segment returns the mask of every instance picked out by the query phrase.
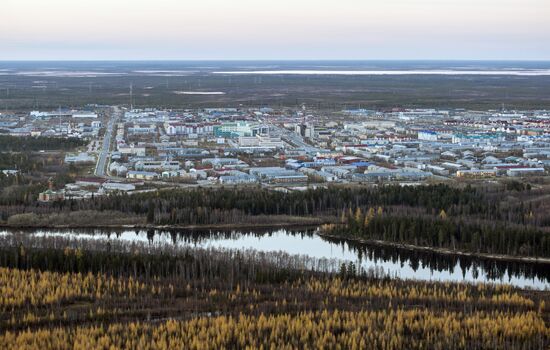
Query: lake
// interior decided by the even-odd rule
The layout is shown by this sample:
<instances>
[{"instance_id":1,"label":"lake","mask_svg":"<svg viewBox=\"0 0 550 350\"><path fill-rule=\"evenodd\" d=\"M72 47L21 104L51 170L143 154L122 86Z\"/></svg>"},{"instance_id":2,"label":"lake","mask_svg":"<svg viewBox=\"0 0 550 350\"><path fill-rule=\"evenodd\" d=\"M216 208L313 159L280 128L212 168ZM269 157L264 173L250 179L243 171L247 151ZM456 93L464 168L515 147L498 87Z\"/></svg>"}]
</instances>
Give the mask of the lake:
<instances>
[{"instance_id":1,"label":"lake","mask_svg":"<svg viewBox=\"0 0 550 350\"><path fill-rule=\"evenodd\" d=\"M355 263L366 269L376 269L397 278L433 281L452 281L502 283L522 287L541 289L550 289L550 268L549 264L502 261L490 259L448 255L390 247L385 247L349 242L344 240L323 238L317 235L315 228L294 230L279 229L263 230L246 230L222 231L216 230L194 231L130 230L104 230L98 229L76 230L46 230L16 231L27 235L41 237L63 237L85 239L117 240L124 242L140 242L153 245L162 245L166 244L184 247L242 249L252 249L262 251L280 251L295 255L306 255L311 257L332 259ZM13 231L3 230L0 235L10 235Z\"/></svg>"}]
</instances>

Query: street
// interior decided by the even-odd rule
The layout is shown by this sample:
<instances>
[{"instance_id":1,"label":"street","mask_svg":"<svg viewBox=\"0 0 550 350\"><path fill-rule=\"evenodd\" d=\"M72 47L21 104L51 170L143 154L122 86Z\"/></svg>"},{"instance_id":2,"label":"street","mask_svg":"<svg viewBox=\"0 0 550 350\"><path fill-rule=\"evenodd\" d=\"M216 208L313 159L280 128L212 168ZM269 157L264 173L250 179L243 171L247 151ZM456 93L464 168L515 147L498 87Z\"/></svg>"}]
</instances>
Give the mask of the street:
<instances>
[{"instance_id":1,"label":"street","mask_svg":"<svg viewBox=\"0 0 550 350\"><path fill-rule=\"evenodd\" d=\"M121 112L119 107L113 107L113 113L107 125L105 133L101 150L99 154L98 159L95 170L95 176L105 176L106 163L110 152L110 148L114 126L120 116Z\"/></svg>"}]
</instances>

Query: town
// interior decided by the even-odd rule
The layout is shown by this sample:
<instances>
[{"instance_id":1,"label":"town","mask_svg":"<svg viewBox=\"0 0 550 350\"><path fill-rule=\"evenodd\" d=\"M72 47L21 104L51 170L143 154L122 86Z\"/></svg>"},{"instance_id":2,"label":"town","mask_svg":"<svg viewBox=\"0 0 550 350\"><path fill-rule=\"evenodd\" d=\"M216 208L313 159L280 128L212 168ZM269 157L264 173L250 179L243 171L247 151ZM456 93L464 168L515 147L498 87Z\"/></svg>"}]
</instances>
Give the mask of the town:
<instances>
[{"instance_id":1,"label":"town","mask_svg":"<svg viewBox=\"0 0 550 350\"><path fill-rule=\"evenodd\" d=\"M342 1L20 0L5 0L0 11L0 349L64 349L163 350L280 349L421 350L550 349L550 45L550 0Z\"/></svg>"},{"instance_id":2,"label":"town","mask_svg":"<svg viewBox=\"0 0 550 350\"><path fill-rule=\"evenodd\" d=\"M0 132L4 135L23 137L46 137L84 140L85 146L63 154L63 164L77 169L75 178L62 187L50 182L50 188L39 195L39 201L48 202L67 198L80 199L120 191L130 193L168 187L248 186L253 185L284 191L300 190L322 186L332 183L381 185L386 184L413 185L454 181L498 181L502 179L529 177L531 182L543 183L550 167L550 112L545 110L515 111L500 110L476 111L461 109L408 109L398 108L382 110L347 109L336 112L319 111L305 105L298 108L208 108L193 110L142 109L94 105L89 105L79 109L71 110L3 112L0 116ZM19 168L0 169L5 176L17 175Z\"/></svg>"}]
</instances>

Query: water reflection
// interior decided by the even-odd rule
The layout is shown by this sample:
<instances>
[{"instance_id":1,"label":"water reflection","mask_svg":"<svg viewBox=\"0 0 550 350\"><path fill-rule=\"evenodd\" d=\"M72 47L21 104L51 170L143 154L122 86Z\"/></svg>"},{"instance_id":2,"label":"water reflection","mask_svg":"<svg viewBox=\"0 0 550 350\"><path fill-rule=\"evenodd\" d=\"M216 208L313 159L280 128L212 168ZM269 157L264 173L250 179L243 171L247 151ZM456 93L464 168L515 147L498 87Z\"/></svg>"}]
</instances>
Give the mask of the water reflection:
<instances>
[{"instance_id":1,"label":"water reflection","mask_svg":"<svg viewBox=\"0 0 550 350\"><path fill-rule=\"evenodd\" d=\"M344 246L355 253L360 261L364 261L368 264L384 264L390 262L402 270L409 269L416 275L428 269L432 276L438 275L458 276L463 280L473 281L477 280L501 282L527 286L534 285L540 288L550 287L550 264L532 263L498 260L486 258L442 254L426 251L419 251L410 249L361 244L337 239L322 238L331 243ZM458 278L450 278L456 280Z\"/></svg>"},{"instance_id":2,"label":"water reflection","mask_svg":"<svg viewBox=\"0 0 550 350\"><path fill-rule=\"evenodd\" d=\"M320 258L338 259L355 262L366 269L372 268L381 269L392 276L425 280L460 281L506 283L517 286L550 289L550 265L539 263L515 262L465 256L457 256L425 251L418 251L401 248L362 244L338 239L319 237L315 228L303 228L294 230L274 229L265 229L244 231L232 230L105 230L98 229L84 230L43 230L27 231L28 234L39 236L70 236L89 239L114 239L128 241L137 241L153 244L170 244L178 246L190 246L208 248L256 249L262 251L283 251L290 254L300 254Z\"/></svg>"}]
</instances>

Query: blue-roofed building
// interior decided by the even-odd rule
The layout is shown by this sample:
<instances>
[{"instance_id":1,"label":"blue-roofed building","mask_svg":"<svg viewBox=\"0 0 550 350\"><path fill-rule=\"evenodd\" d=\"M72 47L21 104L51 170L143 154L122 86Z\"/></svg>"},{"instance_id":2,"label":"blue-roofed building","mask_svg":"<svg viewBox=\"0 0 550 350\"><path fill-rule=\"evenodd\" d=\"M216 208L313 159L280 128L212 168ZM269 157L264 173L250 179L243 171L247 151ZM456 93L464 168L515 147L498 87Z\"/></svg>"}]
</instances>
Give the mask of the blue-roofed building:
<instances>
[{"instance_id":1,"label":"blue-roofed building","mask_svg":"<svg viewBox=\"0 0 550 350\"><path fill-rule=\"evenodd\" d=\"M432 141L436 141L438 140L438 136L437 132L430 130L423 130L418 132L418 138L419 140Z\"/></svg>"},{"instance_id":2,"label":"blue-roofed building","mask_svg":"<svg viewBox=\"0 0 550 350\"><path fill-rule=\"evenodd\" d=\"M359 162L354 162L349 165L352 165L358 167L367 167L373 164L374 163L363 161L357 161Z\"/></svg>"}]
</instances>

